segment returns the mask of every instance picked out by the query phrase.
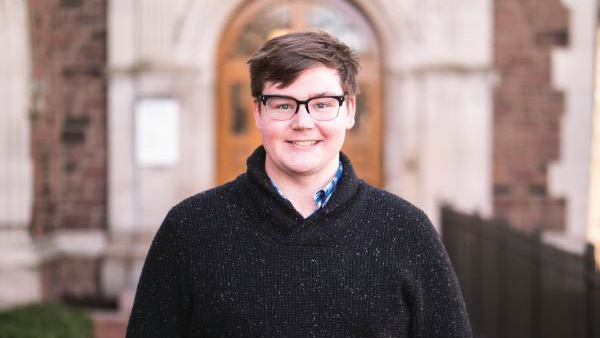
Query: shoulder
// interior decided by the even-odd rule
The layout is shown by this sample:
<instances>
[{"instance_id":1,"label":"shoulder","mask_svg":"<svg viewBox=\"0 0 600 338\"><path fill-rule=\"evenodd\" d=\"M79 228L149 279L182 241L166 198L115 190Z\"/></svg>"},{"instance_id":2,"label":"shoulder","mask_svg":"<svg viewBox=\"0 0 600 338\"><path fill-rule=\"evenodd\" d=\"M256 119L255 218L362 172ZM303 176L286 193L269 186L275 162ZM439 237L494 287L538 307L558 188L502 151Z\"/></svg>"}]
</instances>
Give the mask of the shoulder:
<instances>
[{"instance_id":1,"label":"shoulder","mask_svg":"<svg viewBox=\"0 0 600 338\"><path fill-rule=\"evenodd\" d=\"M368 208L376 214L385 217L397 217L413 219L428 219L424 212L419 208L403 198L380 188L364 183L366 191L366 196L368 203Z\"/></svg>"},{"instance_id":2,"label":"shoulder","mask_svg":"<svg viewBox=\"0 0 600 338\"><path fill-rule=\"evenodd\" d=\"M430 220L423 210L403 198L385 190L364 183L364 187L366 191L366 202L364 210L359 218L363 224L368 224L370 229L379 231L386 234L387 237L403 239L401 242L408 241L420 241L424 236L433 240L439 239L439 234L432 224Z\"/></svg>"},{"instance_id":3,"label":"shoulder","mask_svg":"<svg viewBox=\"0 0 600 338\"><path fill-rule=\"evenodd\" d=\"M236 192L236 182L239 178L233 181L217 187L209 189L189 197L178 203L170 209L159 228L153 240L153 246L157 252L165 252L169 246L177 247L189 257L202 251L214 249L215 243L222 243L235 231L232 231L240 221L244 219Z\"/></svg>"},{"instance_id":4,"label":"shoulder","mask_svg":"<svg viewBox=\"0 0 600 338\"><path fill-rule=\"evenodd\" d=\"M209 208L217 206L221 207L226 206L232 203L236 194L240 180L243 179L242 175L234 180L219 186L205 190L194 195L187 197L173 207L171 211L180 212Z\"/></svg>"},{"instance_id":5,"label":"shoulder","mask_svg":"<svg viewBox=\"0 0 600 338\"><path fill-rule=\"evenodd\" d=\"M191 225L195 227L205 223L215 223L215 221L222 220L232 215L232 211L240 208L240 204L238 196L240 180L244 179L243 175L230 182L198 193L184 199L172 207L166 216L165 221L170 221L170 223L176 223L180 226Z\"/></svg>"},{"instance_id":6,"label":"shoulder","mask_svg":"<svg viewBox=\"0 0 600 338\"><path fill-rule=\"evenodd\" d=\"M365 216L362 223L367 224L372 233L379 233L382 241L391 244L403 264L429 267L433 266L445 268L450 265L439 233L434 227L424 211L402 198L391 193L369 185L368 192L370 202L366 214L370 216Z\"/></svg>"}]
</instances>

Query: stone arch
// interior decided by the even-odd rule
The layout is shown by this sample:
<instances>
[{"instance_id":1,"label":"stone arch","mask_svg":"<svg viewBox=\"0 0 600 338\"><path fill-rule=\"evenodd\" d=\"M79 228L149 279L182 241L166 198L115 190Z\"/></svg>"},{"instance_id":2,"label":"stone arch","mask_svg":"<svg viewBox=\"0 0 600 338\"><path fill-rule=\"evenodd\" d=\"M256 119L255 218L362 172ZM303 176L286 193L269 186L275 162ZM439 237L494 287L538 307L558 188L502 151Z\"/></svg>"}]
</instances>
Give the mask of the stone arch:
<instances>
[{"instance_id":1,"label":"stone arch","mask_svg":"<svg viewBox=\"0 0 600 338\"><path fill-rule=\"evenodd\" d=\"M491 131L492 104L491 97L493 80L491 40L492 36L492 0L468 0L460 5L453 1L395 2L354 0L371 20L381 39L386 77L384 111L385 124L384 155L386 184L385 188L409 200L425 210L436 226L438 222L438 208L443 203L451 203L462 210L477 211L484 215L491 215Z\"/></svg>"}]
</instances>

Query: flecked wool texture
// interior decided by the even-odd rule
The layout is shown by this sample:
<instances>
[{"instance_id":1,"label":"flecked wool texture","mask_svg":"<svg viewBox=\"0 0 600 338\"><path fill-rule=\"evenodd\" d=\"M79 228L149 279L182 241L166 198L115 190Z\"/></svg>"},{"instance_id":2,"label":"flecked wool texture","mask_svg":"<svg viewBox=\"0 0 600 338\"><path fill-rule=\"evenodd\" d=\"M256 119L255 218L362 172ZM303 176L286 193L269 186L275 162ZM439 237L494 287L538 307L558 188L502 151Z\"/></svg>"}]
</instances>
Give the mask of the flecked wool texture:
<instances>
[{"instance_id":1,"label":"flecked wool texture","mask_svg":"<svg viewBox=\"0 0 600 338\"><path fill-rule=\"evenodd\" d=\"M429 337L473 337L462 295L454 272L438 234L422 211L399 197L369 185L357 177L348 158L341 154L344 173L326 207L305 219L274 188L265 172L265 150L260 146L249 158L247 172L231 182L188 198L171 209L153 240L143 268L127 330L127 338L214 337L329 337Z\"/></svg>"}]
</instances>

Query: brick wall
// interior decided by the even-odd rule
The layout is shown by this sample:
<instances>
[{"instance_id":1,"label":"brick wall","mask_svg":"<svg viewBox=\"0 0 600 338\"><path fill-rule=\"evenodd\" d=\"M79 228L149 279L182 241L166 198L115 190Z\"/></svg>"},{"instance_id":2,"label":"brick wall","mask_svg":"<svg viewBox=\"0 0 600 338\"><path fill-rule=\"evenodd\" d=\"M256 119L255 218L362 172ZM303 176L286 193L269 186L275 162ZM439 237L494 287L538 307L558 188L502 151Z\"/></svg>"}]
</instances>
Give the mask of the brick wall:
<instances>
[{"instance_id":1,"label":"brick wall","mask_svg":"<svg viewBox=\"0 0 600 338\"><path fill-rule=\"evenodd\" d=\"M43 265L40 270L41 280L41 289L44 300L61 300L70 303L76 304L97 305L100 301L100 296L99 292L100 286L100 259L96 258L82 257L59 257Z\"/></svg>"},{"instance_id":2,"label":"brick wall","mask_svg":"<svg viewBox=\"0 0 600 338\"><path fill-rule=\"evenodd\" d=\"M505 217L515 227L528 231L539 228L552 229L562 229L565 224L565 201L548 196L548 165L560 157L560 122L565 106L564 94L551 86L551 49L569 45L568 13L559 0L494 0L494 64L502 79L494 91L494 119L493 156L494 208L496 216Z\"/></svg>"},{"instance_id":3,"label":"brick wall","mask_svg":"<svg viewBox=\"0 0 600 338\"><path fill-rule=\"evenodd\" d=\"M58 230L106 229L107 215L107 156L106 127L107 105L107 82L104 74L107 61L107 0L28 0L33 59L33 70L32 149L34 168L34 198L31 230L35 238L42 238ZM62 257L47 263L41 271L44 282L44 299L95 297L99 290L97 273L99 266L96 258Z\"/></svg>"},{"instance_id":4,"label":"brick wall","mask_svg":"<svg viewBox=\"0 0 600 338\"><path fill-rule=\"evenodd\" d=\"M32 228L35 235L51 232L57 229L106 228L106 138L107 82L104 75L107 59L107 44L106 31L107 27L106 0L29 0L30 18L33 52L33 72L36 107L32 113L32 151L34 159L34 206Z\"/></svg>"}]
</instances>

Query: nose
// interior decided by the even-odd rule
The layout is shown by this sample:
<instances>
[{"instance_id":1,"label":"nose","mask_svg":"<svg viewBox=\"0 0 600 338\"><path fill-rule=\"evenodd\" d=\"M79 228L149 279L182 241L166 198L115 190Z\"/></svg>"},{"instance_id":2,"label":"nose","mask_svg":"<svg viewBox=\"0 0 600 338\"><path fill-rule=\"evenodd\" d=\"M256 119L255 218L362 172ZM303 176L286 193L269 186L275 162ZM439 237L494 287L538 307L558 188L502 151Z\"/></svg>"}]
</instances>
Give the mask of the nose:
<instances>
[{"instance_id":1,"label":"nose","mask_svg":"<svg viewBox=\"0 0 600 338\"><path fill-rule=\"evenodd\" d=\"M306 104L301 104L299 108L298 106L298 111L293 118L292 123L293 121L292 127L296 129L309 129L314 127L314 121L310 115L307 109Z\"/></svg>"}]
</instances>

